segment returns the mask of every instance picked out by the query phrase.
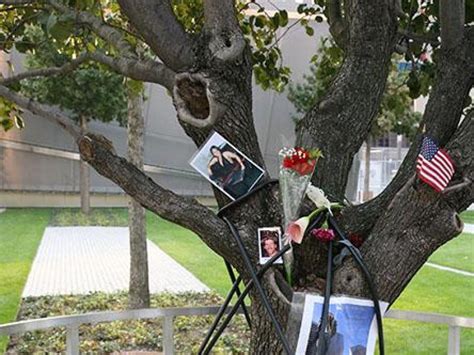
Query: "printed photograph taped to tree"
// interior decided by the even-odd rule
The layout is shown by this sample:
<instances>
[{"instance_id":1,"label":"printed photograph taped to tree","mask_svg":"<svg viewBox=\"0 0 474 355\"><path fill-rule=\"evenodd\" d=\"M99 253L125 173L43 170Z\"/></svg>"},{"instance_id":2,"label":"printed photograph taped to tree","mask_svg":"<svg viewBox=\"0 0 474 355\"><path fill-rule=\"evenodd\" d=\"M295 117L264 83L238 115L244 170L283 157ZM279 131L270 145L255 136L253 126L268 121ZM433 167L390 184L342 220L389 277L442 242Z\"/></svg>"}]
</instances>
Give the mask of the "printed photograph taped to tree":
<instances>
[{"instance_id":1,"label":"printed photograph taped to tree","mask_svg":"<svg viewBox=\"0 0 474 355\"><path fill-rule=\"evenodd\" d=\"M190 161L190 165L209 181L212 184L233 200L237 199L250 191L265 174L264 170L247 157L238 149L218 133L214 131L207 140L194 155Z\"/></svg>"},{"instance_id":2,"label":"printed photograph taped to tree","mask_svg":"<svg viewBox=\"0 0 474 355\"><path fill-rule=\"evenodd\" d=\"M281 227L266 227L264 228L258 228L259 260L260 264L264 264L272 257L280 251L282 246L281 233ZM282 258L280 258L274 262L278 264L283 264Z\"/></svg>"},{"instance_id":3,"label":"printed photograph taped to tree","mask_svg":"<svg viewBox=\"0 0 474 355\"><path fill-rule=\"evenodd\" d=\"M327 348L326 354L331 355L373 355L375 351L377 333L377 329L375 311L372 300L343 296L337 296L331 297L330 302L327 326L324 332L321 331L320 326L324 298L318 295L311 294L307 294L305 298L305 302L303 314L297 346L296 354L307 355L314 355L318 354L318 341L320 337L325 339ZM385 302L379 302L380 308L383 315L389 305Z\"/></svg>"}]
</instances>

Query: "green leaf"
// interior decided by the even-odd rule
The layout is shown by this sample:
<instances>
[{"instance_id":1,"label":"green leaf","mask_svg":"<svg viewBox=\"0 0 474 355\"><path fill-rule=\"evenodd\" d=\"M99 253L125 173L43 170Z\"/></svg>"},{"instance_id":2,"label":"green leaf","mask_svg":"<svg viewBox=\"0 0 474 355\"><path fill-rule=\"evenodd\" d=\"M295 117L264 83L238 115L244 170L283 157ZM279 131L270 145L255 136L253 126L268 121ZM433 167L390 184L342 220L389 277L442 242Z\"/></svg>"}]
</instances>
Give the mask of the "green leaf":
<instances>
[{"instance_id":1,"label":"green leaf","mask_svg":"<svg viewBox=\"0 0 474 355\"><path fill-rule=\"evenodd\" d=\"M127 87L129 91L130 92L134 95L138 95L142 93L144 88L144 86L143 82L134 80L132 79L128 79L127 82Z\"/></svg>"},{"instance_id":2,"label":"green leaf","mask_svg":"<svg viewBox=\"0 0 474 355\"><path fill-rule=\"evenodd\" d=\"M280 16L279 12L276 12L272 18L271 17L272 23L275 29L277 29L280 25Z\"/></svg>"},{"instance_id":3,"label":"green leaf","mask_svg":"<svg viewBox=\"0 0 474 355\"><path fill-rule=\"evenodd\" d=\"M261 28L263 28L265 26L266 20L265 16L261 15L260 15L256 17L255 22L255 26Z\"/></svg>"},{"instance_id":4,"label":"green leaf","mask_svg":"<svg viewBox=\"0 0 474 355\"><path fill-rule=\"evenodd\" d=\"M10 130L14 125L13 121L11 119L7 118L0 121L0 123L4 129L6 131Z\"/></svg>"},{"instance_id":5,"label":"green leaf","mask_svg":"<svg viewBox=\"0 0 474 355\"><path fill-rule=\"evenodd\" d=\"M307 26L306 25L305 30L307 34L307 35L312 36L314 35L314 30L311 26Z\"/></svg>"},{"instance_id":6,"label":"green leaf","mask_svg":"<svg viewBox=\"0 0 474 355\"><path fill-rule=\"evenodd\" d=\"M285 10L280 10L280 14L281 24L282 27L286 26L288 23L288 12Z\"/></svg>"},{"instance_id":7,"label":"green leaf","mask_svg":"<svg viewBox=\"0 0 474 355\"><path fill-rule=\"evenodd\" d=\"M71 23L67 22L58 22L51 28L50 28L49 32L53 38L60 42L64 41L71 35L73 31L73 27Z\"/></svg>"},{"instance_id":8,"label":"green leaf","mask_svg":"<svg viewBox=\"0 0 474 355\"><path fill-rule=\"evenodd\" d=\"M301 14L305 12L306 8L306 4L300 4L299 6L298 4L297 11L300 15Z\"/></svg>"},{"instance_id":9,"label":"green leaf","mask_svg":"<svg viewBox=\"0 0 474 355\"><path fill-rule=\"evenodd\" d=\"M15 48L18 52L22 53L26 53L29 50L33 48L33 45L25 41L20 41L15 43Z\"/></svg>"}]
</instances>

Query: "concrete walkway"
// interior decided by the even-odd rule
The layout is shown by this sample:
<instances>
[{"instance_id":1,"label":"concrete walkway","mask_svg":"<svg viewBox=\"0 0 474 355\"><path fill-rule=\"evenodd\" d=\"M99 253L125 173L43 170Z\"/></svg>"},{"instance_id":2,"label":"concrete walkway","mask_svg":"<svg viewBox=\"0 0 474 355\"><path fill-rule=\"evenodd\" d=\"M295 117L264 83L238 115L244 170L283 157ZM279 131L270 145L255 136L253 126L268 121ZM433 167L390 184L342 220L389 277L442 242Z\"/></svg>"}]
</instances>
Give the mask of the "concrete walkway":
<instances>
[{"instance_id":1,"label":"concrete walkway","mask_svg":"<svg viewBox=\"0 0 474 355\"><path fill-rule=\"evenodd\" d=\"M465 233L469 233L474 234L474 224L470 224L466 223L465 222L463 232Z\"/></svg>"},{"instance_id":2,"label":"concrete walkway","mask_svg":"<svg viewBox=\"0 0 474 355\"><path fill-rule=\"evenodd\" d=\"M74 294L86 294L91 292L100 291L110 293L128 289L129 277L129 233L127 227L47 227L45 231L26 284L23 293L23 297L34 296ZM210 290L189 272L150 241L148 241L148 249L150 284L150 293L156 293L166 291L176 293L190 291L200 292Z\"/></svg>"}]
</instances>

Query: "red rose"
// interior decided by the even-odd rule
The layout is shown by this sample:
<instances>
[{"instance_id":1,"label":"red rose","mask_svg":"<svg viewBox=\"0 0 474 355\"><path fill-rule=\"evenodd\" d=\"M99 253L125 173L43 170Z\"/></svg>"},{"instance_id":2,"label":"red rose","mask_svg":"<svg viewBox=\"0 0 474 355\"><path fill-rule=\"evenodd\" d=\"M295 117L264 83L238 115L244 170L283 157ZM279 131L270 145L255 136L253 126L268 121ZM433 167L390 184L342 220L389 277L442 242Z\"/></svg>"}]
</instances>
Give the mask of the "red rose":
<instances>
[{"instance_id":1,"label":"red rose","mask_svg":"<svg viewBox=\"0 0 474 355\"><path fill-rule=\"evenodd\" d=\"M315 165L315 161L313 160L309 160L309 161L298 164L293 168L296 171L301 175L307 175L312 173Z\"/></svg>"}]
</instances>

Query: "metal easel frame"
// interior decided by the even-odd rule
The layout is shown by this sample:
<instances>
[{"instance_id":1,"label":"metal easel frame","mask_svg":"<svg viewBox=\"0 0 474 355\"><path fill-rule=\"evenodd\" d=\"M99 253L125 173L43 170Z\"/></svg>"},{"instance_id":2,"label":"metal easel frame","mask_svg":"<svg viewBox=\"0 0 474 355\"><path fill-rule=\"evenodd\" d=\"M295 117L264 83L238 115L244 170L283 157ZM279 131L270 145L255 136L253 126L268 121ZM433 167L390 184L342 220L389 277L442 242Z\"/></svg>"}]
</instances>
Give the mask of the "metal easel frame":
<instances>
[{"instance_id":1,"label":"metal easel frame","mask_svg":"<svg viewBox=\"0 0 474 355\"><path fill-rule=\"evenodd\" d=\"M198 354L208 355L237 311L241 307L248 323L251 328L251 320L244 302L245 298L253 286L255 286L279 338L286 354L292 354L288 341L282 330L281 324L277 320L267 296L260 282L261 276L292 246L286 245L275 255L271 258L258 270L254 268L248 253L236 228L222 213L245 200L250 196L267 186L279 182L275 178L260 184L251 191L220 209L217 214L226 222L238 246L239 251L252 278L241 293L240 288L241 276L236 277L230 264L225 260L226 267L233 284L213 323L200 347ZM322 223L327 218L328 224L336 233L340 239L338 243L348 249L365 275L374 304L378 329L380 355L384 355L384 343L382 323L382 318L377 295L370 273L365 264L359 251L348 239L337 223L333 216L322 212L315 218L307 229L307 233ZM328 251L328 268L327 285L325 293L321 325L327 325L329 304L332 285L333 260L332 249L333 244L331 240ZM225 314L235 293L239 297L216 332L217 326ZM325 326L320 329L325 331Z\"/></svg>"},{"instance_id":2,"label":"metal easel frame","mask_svg":"<svg viewBox=\"0 0 474 355\"><path fill-rule=\"evenodd\" d=\"M240 275L236 278L229 263L226 260L226 266L233 285L214 321L199 350L198 354L208 354L230 321L237 311L241 306L251 327L250 320L244 301L251 288L255 286L267 313L283 346L285 352L289 355L292 353L287 339L283 332L281 325L278 321L260 281L260 278L269 267L291 247L286 246L267 262L261 269L257 271L251 261L250 257L238 232L234 225L223 215L225 211L247 199L250 196L271 184L279 182L273 179L260 184L251 191L220 209L217 215L226 222L237 245L246 267L251 277L251 279L241 294L240 292L239 285L242 280ZM238 294L238 298L227 317L213 336L213 334L224 314L235 292Z\"/></svg>"}]
</instances>

